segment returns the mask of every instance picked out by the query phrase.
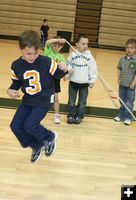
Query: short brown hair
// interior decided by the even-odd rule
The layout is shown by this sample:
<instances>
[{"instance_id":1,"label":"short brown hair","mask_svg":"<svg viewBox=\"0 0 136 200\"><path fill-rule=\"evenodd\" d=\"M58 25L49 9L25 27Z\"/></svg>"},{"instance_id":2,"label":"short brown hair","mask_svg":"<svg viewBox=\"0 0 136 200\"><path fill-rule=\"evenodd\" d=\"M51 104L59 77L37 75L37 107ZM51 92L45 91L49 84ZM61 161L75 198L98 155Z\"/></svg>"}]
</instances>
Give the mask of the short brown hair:
<instances>
[{"instance_id":1,"label":"short brown hair","mask_svg":"<svg viewBox=\"0 0 136 200\"><path fill-rule=\"evenodd\" d=\"M128 39L125 45L127 46L129 44L133 45L136 49L136 38L131 38L129 39Z\"/></svg>"},{"instance_id":2,"label":"short brown hair","mask_svg":"<svg viewBox=\"0 0 136 200\"><path fill-rule=\"evenodd\" d=\"M20 49L23 49L28 46L29 47L34 47L35 49L36 50L40 48L40 37L39 35L36 31L30 30L26 31L24 31L24 32L20 34L19 39L19 45Z\"/></svg>"},{"instance_id":3,"label":"short brown hair","mask_svg":"<svg viewBox=\"0 0 136 200\"><path fill-rule=\"evenodd\" d=\"M57 44L63 47L65 45L59 42L56 42L53 44ZM62 37L60 36L54 36L53 39L62 39Z\"/></svg>"},{"instance_id":4,"label":"short brown hair","mask_svg":"<svg viewBox=\"0 0 136 200\"><path fill-rule=\"evenodd\" d=\"M88 40L88 36L84 34L78 34L75 41L77 44L79 42L81 38L87 38Z\"/></svg>"},{"instance_id":5,"label":"short brown hair","mask_svg":"<svg viewBox=\"0 0 136 200\"><path fill-rule=\"evenodd\" d=\"M45 19L42 21L45 22L49 20Z\"/></svg>"}]
</instances>

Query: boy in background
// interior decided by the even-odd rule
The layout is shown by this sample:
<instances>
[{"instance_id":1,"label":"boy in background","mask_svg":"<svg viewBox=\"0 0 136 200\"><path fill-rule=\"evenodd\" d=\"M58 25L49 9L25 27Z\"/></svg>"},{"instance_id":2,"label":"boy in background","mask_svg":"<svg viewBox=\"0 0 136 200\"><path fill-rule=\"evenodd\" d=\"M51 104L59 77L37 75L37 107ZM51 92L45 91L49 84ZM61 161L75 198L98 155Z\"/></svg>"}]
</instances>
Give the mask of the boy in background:
<instances>
[{"instance_id":1,"label":"boy in background","mask_svg":"<svg viewBox=\"0 0 136 200\"><path fill-rule=\"evenodd\" d=\"M129 109L132 113L133 111L134 103L135 99L135 95L136 79L136 39L134 38L130 38L126 43L126 55L122 57L119 61L118 66L118 72L117 79L119 87L119 96L120 98L125 104ZM126 125L130 125L133 119L130 113L120 101L120 108L119 108L117 116L113 119L117 122L124 121L125 126Z\"/></svg>"},{"instance_id":2,"label":"boy in background","mask_svg":"<svg viewBox=\"0 0 136 200\"><path fill-rule=\"evenodd\" d=\"M48 38L48 32L49 30L48 21L49 20L45 19L44 18L43 23L40 29L41 37L41 45L43 49Z\"/></svg>"}]
</instances>

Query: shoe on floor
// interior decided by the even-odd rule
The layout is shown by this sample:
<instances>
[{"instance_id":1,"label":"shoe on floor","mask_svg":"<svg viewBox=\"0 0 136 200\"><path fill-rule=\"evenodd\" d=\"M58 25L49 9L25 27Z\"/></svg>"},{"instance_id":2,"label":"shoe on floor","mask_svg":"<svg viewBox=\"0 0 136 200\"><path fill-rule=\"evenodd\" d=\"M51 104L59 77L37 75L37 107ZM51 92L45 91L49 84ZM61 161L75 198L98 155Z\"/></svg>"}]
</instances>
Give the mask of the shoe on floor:
<instances>
[{"instance_id":1,"label":"shoe on floor","mask_svg":"<svg viewBox=\"0 0 136 200\"><path fill-rule=\"evenodd\" d=\"M75 122L75 118L73 116L69 116L67 119L67 123L70 124L74 123Z\"/></svg>"},{"instance_id":2,"label":"shoe on floor","mask_svg":"<svg viewBox=\"0 0 136 200\"><path fill-rule=\"evenodd\" d=\"M113 119L117 122L120 122L121 120L121 118L117 116Z\"/></svg>"},{"instance_id":3,"label":"shoe on floor","mask_svg":"<svg viewBox=\"0 0 136 200\"><path fill-rule=\"evenodd\" d=\"M126 119L124 122L125 125L131 125L131 120L130 119Z\"/></svg>"},{"instance_id":4,"label":"shoe on floor","mask_svg":"<svg viewBox=\"0 0 136 200\"><path fill-rule=\"evenodd\" d=\"M41 158L42 152L44 149L44 145L41 146L37 148L34 148L32 149L31 162L34 163L36 162Z\"/></svg>"},{"instance_id":5,"label":"shoe on floor","mask_svg":"<svg viewBox=\"0 0 136 200\"><path fill-rule=\"evenodd\" d=\"M45 150L45 155L49 157L50 156L55 152L56 148L56 147L57 133L54 133L54 139L50 141L45 141L45 146L44 144Z\"/></svg>"},{"instance_id":6,"label":"shoe on floor","mask_svg":"<svg viewBox=\"0 0 136 200\"><path fill-rule=\"evenodd\" d=\"M79 117L76 117L74 123L76 124L80 124L82 121L83 120Z\"/></svg>"},{"instance_id":7,"label":"shoe on floor","mask_svg":"<svg viewBox=\"0 0 136 200\"><path fill-rule=\"evenodd\" d=\"M54 119L54 123L56 124L60 124L60 115L59 114L55 114Z\"/></svg>"}]
</instances>

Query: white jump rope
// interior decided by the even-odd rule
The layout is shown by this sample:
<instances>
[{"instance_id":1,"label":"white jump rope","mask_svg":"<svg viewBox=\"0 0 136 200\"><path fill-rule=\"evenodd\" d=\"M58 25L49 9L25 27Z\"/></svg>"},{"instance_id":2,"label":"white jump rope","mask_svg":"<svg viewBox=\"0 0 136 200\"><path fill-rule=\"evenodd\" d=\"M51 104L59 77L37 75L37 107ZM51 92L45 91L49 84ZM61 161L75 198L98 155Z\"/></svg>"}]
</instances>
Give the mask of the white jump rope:
<instances>
[{"instance_id":1,"label":"white jump rope","mask_svg":"<svg viewBox=\"0 0 136 200\"><path fill-rule=\"evenodd\" d=\"M111 87L104 79L97 71L97 74L101 83L102 84L104 88L111 100L114 106L118 109L118 106L116 102L114 101L112 96L111 95L111 91L115 96L115 98L119 100L124 106L131 115L133 117L133 121L134 119L136 122L136 117L134 115L128 107L124 102L116 93ZM77 55L79 55L78 51L67 41L66 41L67 43L73 50ZM83 58L82 59L84 60L85 64L89 65L88 64L87 61Z\"/></svg>"}]
</instances>

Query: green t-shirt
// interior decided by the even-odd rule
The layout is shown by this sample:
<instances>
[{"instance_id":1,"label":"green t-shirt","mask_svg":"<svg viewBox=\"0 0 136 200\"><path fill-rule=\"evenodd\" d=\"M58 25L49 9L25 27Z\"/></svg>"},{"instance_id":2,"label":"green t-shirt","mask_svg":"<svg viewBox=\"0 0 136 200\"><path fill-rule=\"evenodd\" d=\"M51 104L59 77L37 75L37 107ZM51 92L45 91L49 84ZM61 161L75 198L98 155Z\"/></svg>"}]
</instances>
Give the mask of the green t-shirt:
<instances>
[{"instance_id":1,"label":"green t-shirt","mask_svg":"<svg viewBox=\"0 0 136 200\"><path fill-rule=\"evenodd\" d=\"M54 52L51 46L46 46L44 50L44 54L43 52L44 56L47 56L54 60L54 61L58 63L61 62L65 62L65 57L63 56L64 55L58 52Z\"/></svg>"}]
</instances>

